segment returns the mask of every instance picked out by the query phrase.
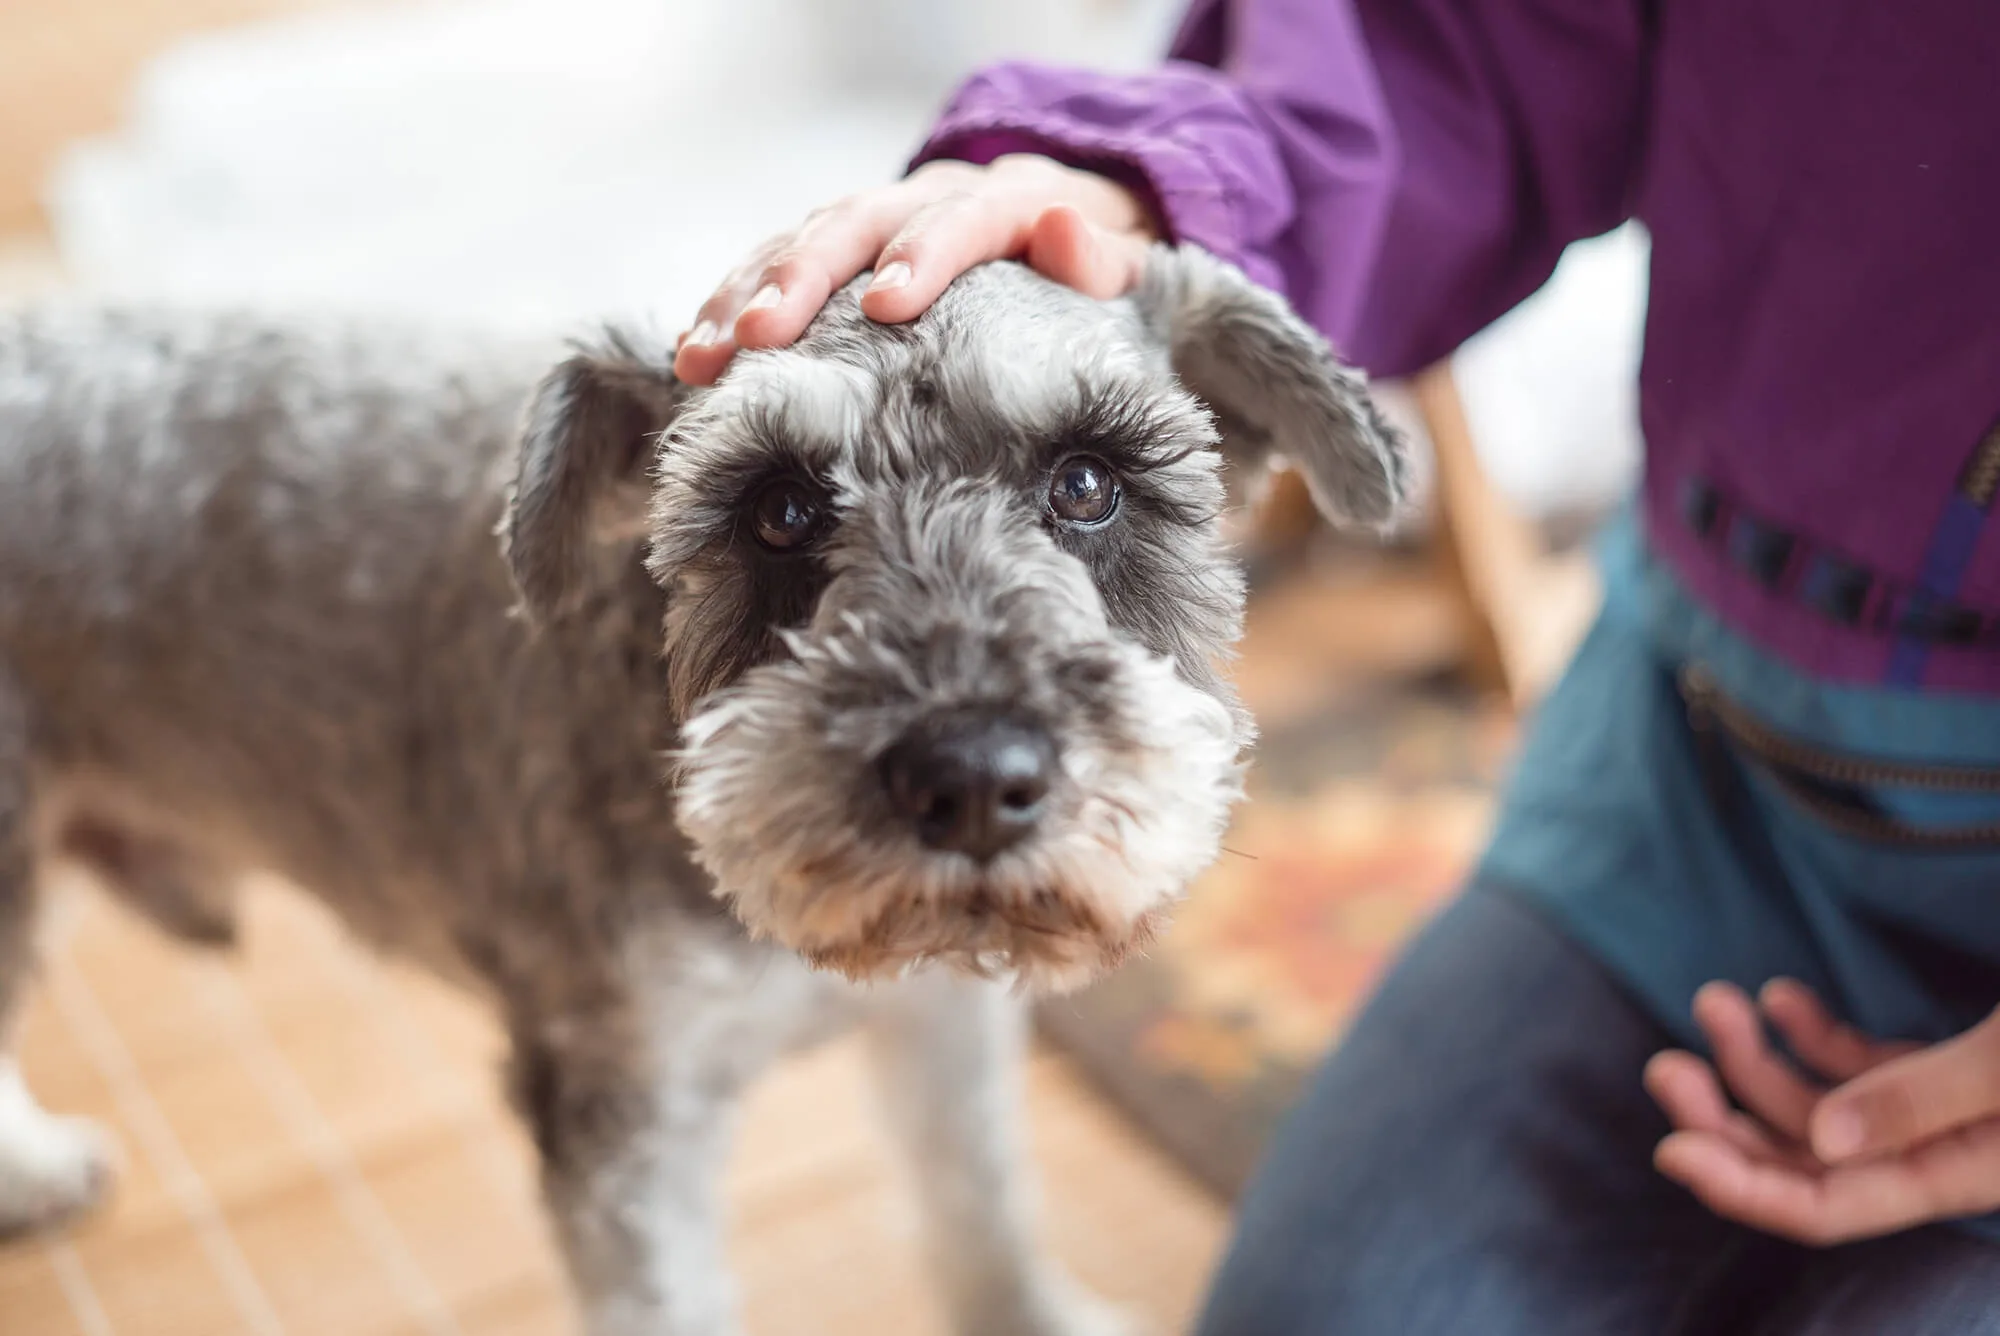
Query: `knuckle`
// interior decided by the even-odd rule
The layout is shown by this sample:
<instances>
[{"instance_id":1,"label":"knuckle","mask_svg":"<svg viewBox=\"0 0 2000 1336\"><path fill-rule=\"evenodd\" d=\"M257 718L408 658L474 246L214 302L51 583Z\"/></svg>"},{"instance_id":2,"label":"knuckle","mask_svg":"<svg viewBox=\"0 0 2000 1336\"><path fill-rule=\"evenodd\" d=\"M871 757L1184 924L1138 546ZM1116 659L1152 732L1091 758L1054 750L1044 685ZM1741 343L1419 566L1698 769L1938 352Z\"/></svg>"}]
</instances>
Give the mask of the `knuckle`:
<instances>
[{"instance_id":1,"label":"knuckle","mask_svg":"<svg viewBox=\"0 0 2000 1336\"><path fill-rule=\"evenodd\" d=\"M998 156L993 163L994 173L1026 180L1056 180L1066 171L1058 162L1042 154L1018 152Z\"/></svg>"},{"instance_id":2,"label":"knuckle","mask_svg":"<svg viewBox=\"0 0 2000 1336\"><path fill-rule=\"evenodd\" d=\"M986 199L975 183L967 183L964 187L950 189L937 196L919 212L916 219L933 218L960 212L983 205Z\"/></svg>"},{"instance_id":3,"label":"knuckle","mask_svg":"<svg viewBox=\"0 0 2000 1336\"><path fill-rule=\"evenodd\" d=\"M1869 1131L1871 1140L1901 1143L1914 1135L1923 1123L1919 1101L1905 1085L1892 1083L1875 1092L1874 1097L1858 1105L1862 1123Z\"/></svg>"},{"instance_id":4,"label":"knuckle","mask_svg":"<svg viewBox=\"0 0 2000 1336\"><path fill-rule=\"evenodd\" d=\"M1074 201L1077 197L1074 182L1076 174L1061 164L1047 159L1025 159L1018 165L995 175L991 185L995 191L1032 203L1041 208Z\"/></svg>"},{"instance_id":5,"label":"knuckle","mask_svg":"<svg viewBox=\"0 0 2000 1336\"><path fill-rule=\"evenodd\" d=\"M961 230L975 225L982 214L990 214L996 206L994 201L977 189L954 189L933 199L917 210L906 222L891 245L891 249L904 249L919 244L939 231Z\"/></svg>"},{"instance_id":6,"label":"knuckle","mask_svg":"<svg viewBox=\"0 0 2000 1336\"><path fill-rule=\"evenodd\" d=\"M712 315L731 308L746 297L768 267L771 256L777 253L779 242L774 240L756 248L728 275L703 309L704 314Z\"/></svg>"},{"instance_id":7,"label":"knuckle","mask_svg":"<svg viewBox=\"0 0 2000 1336\"><path fill-rule=\"evenodd\" d=\"M947 184L974 181L984 174L985 169L963 161L948 159L937 159L925 164L910 174L908 180L930 184L940 183Z\"/></svg>"},{"instance_id":8,"label":"knuckle","mask_svg":"<svg viewBox=\"0 0 2000 1336\"><path fill-rule=\"evenodd\" d=\"M883 255L895 258L907 258L912 251L919 249L939 225L940 219L950 216L945 201L940 200L926 206L915 213L904 223L884 249Z\"/></svg>"},{"instance_id":9,"label":"knuckle","mask_svg":"<svg viewBox=\"0 0 2000 1336\"><path fill-rule=\"evenodd\" d=\"M982 182L975 180L930 194L910 213L881 252L883 259L911 259L919 252L930 249L941 240L948 250L984 233L1006 209L1005 201L986 189Z\"/></svg>"},{"instance_id":10,"label":"knuckle","mask_svg":"<svg viewBox=\"0 0 2000 1336\"><path fill-rule=\"evenodd\" d=\"M815 268L815 260L809 248L800 242L794 241L768 256L758 276L761 282L768 282L788 286Z\"/></svg>"},{"instance_id":11,"label":"knuckle","mask_svg":"<svg viewBox=\"0 0 2000 1336\"><path fill-rule=\"evenodd\" d=\"M751 251L733 277L740 280L749 278L762 270L769 262L770 258L795 243L797 234L795 230L788 230L770 235Z\"/></svg>"},{"instance_id":12,"label":"knuckle","mask_svg":"<svg viewBox=\"0 0 2000 1336\"><path fill-rule=\"evenodd\" d=\"M720 323L726 319L732 310L736 299L735 292L736 282L732 280L710 295L697 311L696 318L697 323L706 322Z\"/></svg>"},{"instance_id":13,"label":"knuckle","mask_svg":"<svg viewBox=\"0 0 2000 1336\"><path fill-rule=\"evenodd\" d=\"M806 215L799 230L799 236L804 236L841 227L851 223L861 211L862 201L857 196L846 196L810 210Z\"/></svg>"}]
</instances>

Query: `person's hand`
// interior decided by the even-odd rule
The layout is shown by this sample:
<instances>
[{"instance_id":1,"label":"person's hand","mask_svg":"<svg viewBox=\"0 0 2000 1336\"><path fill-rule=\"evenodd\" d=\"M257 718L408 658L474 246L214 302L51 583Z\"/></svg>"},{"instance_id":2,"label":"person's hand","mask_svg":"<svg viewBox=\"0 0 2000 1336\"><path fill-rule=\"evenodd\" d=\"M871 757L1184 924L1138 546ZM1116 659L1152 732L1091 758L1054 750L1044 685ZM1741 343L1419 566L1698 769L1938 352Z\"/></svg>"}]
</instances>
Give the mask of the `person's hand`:
<instances>
[{"instance_id":1,"label":"person's hand","mask_svg":"<svg viewBox=\"0 0 2000 1336\"><path fill-rule=\"evenodd\" d=\"M1929 1222L1979 1214L2000 1207L2000 1012L1949 1042L1927 1047L1879 1041L1835 1021L1808 988L1782 979L1765 987L1757 1003L1729 984L1710 984L1695 999L1695 1016L1714 1049L1715 1067L1686 1051L1661 1052L1646 1068L1646 1086L1677 1129L1656 1148L1659 1171L1685 1186L1716 1213L1772 1234L1819 1247L1884 1235ZM1812 1079L1781 1057L1766 1040L1763 1020L1771 1021Z\"/></svg>"},{"instance_id":2,"label":"person's hand","mask_svg":"<svg viewBox=\"0 0 2000 1336\"><path fill-rule=\"evenodd\" d=\"M1161 231L1135 194L1110 180L1033 155L1008 155L984 167L948 161L929 162L898 183L862 193L812 213L798 228L771 239L738 266L701 308L676 357L675 374L693 384L713 383L738 348L782 347L798 338L831 294L865 271L875 271L861 308L874 320L893 324L915 319L962 273L987 260L1019 257L1055 281L1104 299L1122 294L1137 283L1148 243Z\"/></svg>"}]
</instances>

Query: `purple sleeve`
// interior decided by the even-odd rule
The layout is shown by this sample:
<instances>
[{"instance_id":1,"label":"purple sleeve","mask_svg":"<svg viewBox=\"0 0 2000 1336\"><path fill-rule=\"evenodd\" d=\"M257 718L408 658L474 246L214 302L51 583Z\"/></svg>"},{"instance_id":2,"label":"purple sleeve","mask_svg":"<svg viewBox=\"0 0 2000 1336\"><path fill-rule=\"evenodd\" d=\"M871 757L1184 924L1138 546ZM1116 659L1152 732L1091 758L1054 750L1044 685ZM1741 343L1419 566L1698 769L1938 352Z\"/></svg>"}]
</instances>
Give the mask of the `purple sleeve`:
<instances>
[{"instance_id":1,"label":"purple sleeve","mask_svg":"<svg viewBox=\"0 0 2000 1336\"><path fill-rule=\"evenodd\" d=\"M1007 152L1037 152L1115 177L1147 195L1176 239L1199 243L1276 289L1361 365L1381 375L1402 375L1439 360L1543 283L1568 242L1611 229L1627 216L1643 126L1649 53L1641 0L1196 0L1163 67L1142 75L1109 75L1014 63L982 71L960 89L913 165L939 157L985 163Z\"/></svg>"}]
</instances>

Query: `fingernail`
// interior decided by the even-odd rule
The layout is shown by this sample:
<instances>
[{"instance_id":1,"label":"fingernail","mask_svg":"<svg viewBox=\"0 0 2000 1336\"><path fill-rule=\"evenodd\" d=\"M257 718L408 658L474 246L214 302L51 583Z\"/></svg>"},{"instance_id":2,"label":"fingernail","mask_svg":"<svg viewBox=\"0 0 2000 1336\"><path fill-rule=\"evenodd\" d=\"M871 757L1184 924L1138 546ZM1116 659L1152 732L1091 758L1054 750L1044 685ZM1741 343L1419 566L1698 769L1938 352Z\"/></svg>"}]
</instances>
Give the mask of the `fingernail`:
<instances>
[{"instance_id":1,"label":"fingernail","mask_svg":"<svg viewBox=\"0 0 2000 1336\"><path fill-rule=\"evenodd\" d=\"M743 308L746 312L767 309L778 306L784 297L781 288L775 284L767 284L758 290Z\"/></svg>"},{"instance_id":2,"label":"fingernail","mask_svg":"<svg viewBox=\"0 0 2000 1336\"><path fill-rule=\"evenodd\" d=\"M913 276L913 270L907 262L895 261L876 272L869 286L869 291L886 291L900 288L908 284Z\"/></svg>"},{"instance_id":3,"label":"fingernail","mask_svg":"<svg viewBox=\"0 0 2000 1336\"><path fill-rule=\"evenodd\" d=\"M712 346L718 341L719 329L715 321L705 320L698 324L689 336L688 342L697 346Z\"/></svg>"},{"instance_id":4,"label":"fingernail","mask_svg":"<svg viewBox=\"0 0 2000 1336\"><path fill-rule=\"evenodd\" d=\"M1840 1159L1853 1155L1863 1148L1866 1138L1866 1127L1861 1115L1852 1109L1836 1108L1828 1112L1823 1119L1816 1146L1823 1159Z\"/></svg>"}]
</instances>

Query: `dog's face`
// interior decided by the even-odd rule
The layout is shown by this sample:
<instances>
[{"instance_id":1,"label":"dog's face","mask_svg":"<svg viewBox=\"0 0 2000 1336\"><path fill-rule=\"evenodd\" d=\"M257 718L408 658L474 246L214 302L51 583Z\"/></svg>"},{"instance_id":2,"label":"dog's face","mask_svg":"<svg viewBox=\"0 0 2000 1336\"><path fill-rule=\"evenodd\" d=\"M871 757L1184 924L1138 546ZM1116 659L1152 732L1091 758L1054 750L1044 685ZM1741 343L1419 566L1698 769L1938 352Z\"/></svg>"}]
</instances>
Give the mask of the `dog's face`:
<instances>
[{"instance_id":1,"label":"dog's face","mask_svg":"<svg viewBox=\"0 0 2000 1336\"><path fill-rule=\"evenodd\" d=\"M1277 299L1201 252L1159 248L1140 291L1113 304L1093 301L1008 263L967 273L915 324L885 328L859 314L856 286L836 296L796 348L741 356L716 388L691 391L672 382L667 355L620 340L570 359L544 382L531 413L504 542L530 612L555 618L603 563L594 557L642 524L646 565L669 596L665 633L669 707L684 740L677 767L680 820L720 891L749 929L859 978L931 959L1060 988L1116 964L1218 852L1252 729L1219 668L1238 636L1244 587L1220 540L1225 465L1255 468L1280 454L1300 468L1331 517L1363 525L1388 523L1403 495L1402 449L1351 373Z\"/></svg>"}]
</instances>

